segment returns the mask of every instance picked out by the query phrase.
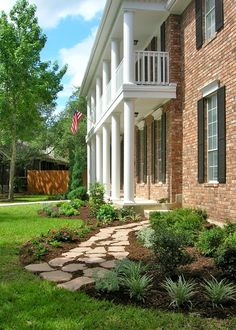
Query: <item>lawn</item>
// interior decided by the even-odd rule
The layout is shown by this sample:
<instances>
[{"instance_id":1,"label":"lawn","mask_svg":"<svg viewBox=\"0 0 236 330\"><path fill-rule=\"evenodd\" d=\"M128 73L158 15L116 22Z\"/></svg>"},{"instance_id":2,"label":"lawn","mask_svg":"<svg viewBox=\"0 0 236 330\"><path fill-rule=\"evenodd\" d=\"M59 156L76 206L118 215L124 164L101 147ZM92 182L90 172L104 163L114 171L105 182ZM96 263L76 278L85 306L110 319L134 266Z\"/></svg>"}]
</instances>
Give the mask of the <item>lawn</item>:
<instances>
[{"instance_id":1,"label":"lawn","mask_svg":"<svg viewBox=\"0 0 236 330\"><path fill-rule=\"evenodd\" d=\"M184 315L177 313L169 313L153 310L147 310L130 306L121 306L105 301L97 301L79 292L72 293L56 288L54 284L44 281L22 269L19 263L18 254L21 244L35 236L46 232L50 228L62 227L66 225L74 227L79 225L78 220L47 219L38 216L37 211L41 206L20 206L0 208L0 330L20 330L29 329L56 330L105 329L170 329L174 330L185 329L236 329L236 318L226 321L202 319L193 315Z\"/></svg>"},{"instance_id":2,"label":"lawn","mask_svg":"<svg viewBox=\"0 0 236 330\"><path fill-rule=\"evenodd\" d=\"M26 202L33 202L44 201L48 201L50 197L51 200L53 196L47 195L31 195L15 194L13 203ZM6 195L0 195L0 203L12 203L12 201L8 201Z\"/></svg>"}]
</instances>

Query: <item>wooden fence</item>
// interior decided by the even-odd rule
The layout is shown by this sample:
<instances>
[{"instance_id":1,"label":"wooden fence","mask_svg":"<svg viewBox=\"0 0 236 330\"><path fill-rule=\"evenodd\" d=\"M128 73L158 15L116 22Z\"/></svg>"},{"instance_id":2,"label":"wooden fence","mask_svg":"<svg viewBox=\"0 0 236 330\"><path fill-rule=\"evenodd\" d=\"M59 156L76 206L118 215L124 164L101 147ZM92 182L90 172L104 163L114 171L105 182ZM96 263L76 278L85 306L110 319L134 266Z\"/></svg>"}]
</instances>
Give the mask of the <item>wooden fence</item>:
<instances>
[{"instance_id":1,"label":"wooden fence","mask_svg":"<svg viewBox=\"0 0 236 330\"><path fill-rule=\"evenodd\" d=\"M65 170L51 170L47 171L45 170L41 171L33 170L28 170L27 173L27 189L29 193L39 193L51 195L63 193L67 192L69 179L69 172Z\"/></svg>"}]
</instances>

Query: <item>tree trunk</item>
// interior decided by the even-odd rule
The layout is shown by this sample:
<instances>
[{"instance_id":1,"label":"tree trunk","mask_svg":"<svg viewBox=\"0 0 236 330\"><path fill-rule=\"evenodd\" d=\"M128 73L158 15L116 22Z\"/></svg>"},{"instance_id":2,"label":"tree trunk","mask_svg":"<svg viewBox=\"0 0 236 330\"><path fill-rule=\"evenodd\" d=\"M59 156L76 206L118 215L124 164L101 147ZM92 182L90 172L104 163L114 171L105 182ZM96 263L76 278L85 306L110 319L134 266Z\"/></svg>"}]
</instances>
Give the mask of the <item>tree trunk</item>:
<instances>
[{"instance_id":1,"label":"tree trunk","mask_svg":"<svg viewBox=\"0 0 236 330\"><path fill-rule=\"evenodd\" d=\"M9 185L8 200L11 201L14 199L14 185L15 173L16 155L16 136L15 129L14 127L14 132L12 136L12 148L11 155L10 166L9 181Z\"/></svg>"}]
</instances>

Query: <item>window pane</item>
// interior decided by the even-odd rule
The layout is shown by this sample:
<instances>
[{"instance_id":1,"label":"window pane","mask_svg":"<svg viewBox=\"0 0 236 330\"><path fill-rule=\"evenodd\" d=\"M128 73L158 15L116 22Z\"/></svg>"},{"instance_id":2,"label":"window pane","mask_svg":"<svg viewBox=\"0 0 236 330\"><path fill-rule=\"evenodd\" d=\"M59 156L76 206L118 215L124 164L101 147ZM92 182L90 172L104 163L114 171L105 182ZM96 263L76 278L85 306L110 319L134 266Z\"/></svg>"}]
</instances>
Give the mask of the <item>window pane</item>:
<instances>
[{"instance_id":1,"label":"window pane","mask_svg":"<svg viewBox=\"0 0 236 330\"><path fill-rule=\"evenodd\" d=\"M207 136L208 146L207 144L208 154L208 181L217 181L218 173L218 135L217 124L218 126L217 119L217 99L215 94L207 99L207 119L208 123L207 128L208 126Z\"/></svg>"}]
</instances>

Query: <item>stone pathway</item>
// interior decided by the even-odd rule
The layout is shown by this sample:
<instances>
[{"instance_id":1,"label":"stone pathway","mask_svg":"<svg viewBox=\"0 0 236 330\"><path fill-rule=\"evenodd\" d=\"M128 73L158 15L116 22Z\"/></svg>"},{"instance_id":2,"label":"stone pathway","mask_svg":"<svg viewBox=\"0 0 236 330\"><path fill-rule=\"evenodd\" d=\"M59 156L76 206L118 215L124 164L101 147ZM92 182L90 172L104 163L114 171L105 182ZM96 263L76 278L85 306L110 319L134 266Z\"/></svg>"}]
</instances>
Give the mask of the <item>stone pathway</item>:
<instances>
[{"instance_id":1,"label":"stone pathway","mask_svg":"<svg viewBox=\"0 0 236 330\"><path fill-rule=\"evenodd\" d=\"M90 283L94 283L94 275L101 278L107 271L115 266L115 261L127 258L130 253L126 251L126 247L129 245L128 236L130 232L136 231L148 225L148 221L142 221L142 222L113 227L102 228L97 234L86 241L81 243L75 248L65 253L63 253L61 257L53 259L47 263L31 264L25 267L25 269L31 272L39 274L41 278L57 283L58 287L67 289L71 291L79 290L81 287Z\"/></svg>"}]
</instances>

